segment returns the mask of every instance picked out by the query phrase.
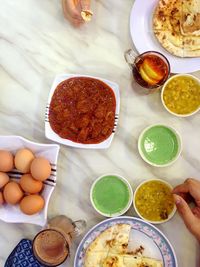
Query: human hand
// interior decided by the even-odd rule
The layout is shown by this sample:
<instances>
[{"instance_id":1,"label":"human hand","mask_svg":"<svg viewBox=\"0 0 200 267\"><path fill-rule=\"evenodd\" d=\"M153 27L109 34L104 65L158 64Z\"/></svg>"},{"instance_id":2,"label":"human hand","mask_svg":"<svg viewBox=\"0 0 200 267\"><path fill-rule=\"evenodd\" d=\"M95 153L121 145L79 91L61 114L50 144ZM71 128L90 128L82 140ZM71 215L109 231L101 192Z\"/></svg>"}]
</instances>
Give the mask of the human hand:
<instances>
[{"instance_id":1,"label":"human hand","mask_svg":"<svg viewBox=\"0 0 200 267\"><path fill-rule=\"evenodd\" d=\"M62 0L63 13L64 13L65 18L69 20L74 26L78 27L85 22L81 15L81 12L84 10L90 10L90 0Z\"/></svg>"},{"instance_id":2,"label":"human hand","mask_svg":"<svg viewBox=\"0 0 200 267\"><path fill-rule=\"evenodd\" d=\"M199 181L192 178L188 178L183 184L176 186L173 191L175 203L176 203L177 209L184 222L186 226L193 235L200 241L200 183ZM193 201L195 205L193 208L190 208L187 202L190 202Z\"/></svg>"}]
</instances>

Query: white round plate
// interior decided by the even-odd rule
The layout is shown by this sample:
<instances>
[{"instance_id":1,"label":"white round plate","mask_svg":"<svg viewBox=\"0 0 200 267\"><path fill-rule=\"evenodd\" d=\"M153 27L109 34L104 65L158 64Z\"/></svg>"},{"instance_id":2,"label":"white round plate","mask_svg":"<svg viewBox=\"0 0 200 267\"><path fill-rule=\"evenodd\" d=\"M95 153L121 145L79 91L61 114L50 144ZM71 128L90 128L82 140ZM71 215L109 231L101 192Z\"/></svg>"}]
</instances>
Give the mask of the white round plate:
<instances>
[{"instance_id":1,"label":"white round plate","mask_svg":"<svg viewBox=\"0 0 200 267\"><path fill-rule=\"evenodd\" d=\"M171 73L188 73L200 70L200 58L180 58L173 55L168 52L159 43L154 35L152 25L152 21L153 13L157 4L158 4L158 0L135 0L131 13L130 20L130 30L132 39L138 52L142 53L146 51L157 51L163 54L169 60L171 67Z\"/></svg>"},{"instance_id":2,"label":"white round plate","mask_svg":"<svg viewBox=\"0 0 200 267\"><path fill-rule=\"evenodd\" d=\"M114 225L119 224L123 224L123 223L131 225L131 230L129 238L129 246L128 246L130 250L134 250L141 246L145 247L144 248L143 256L154 258L163 261L163 267L178 267L176 256L173 248L169 241L162 232L152 225L138 218L131 217L125 216L121 216L123 217L118 217L105 220L93 227L85 236L80 243L76 253L74 263L74 267L84 267L84 260L86 251L88 247L97 237L100 233L104 231L108 228Z\"/></svg>"}]
</instances>

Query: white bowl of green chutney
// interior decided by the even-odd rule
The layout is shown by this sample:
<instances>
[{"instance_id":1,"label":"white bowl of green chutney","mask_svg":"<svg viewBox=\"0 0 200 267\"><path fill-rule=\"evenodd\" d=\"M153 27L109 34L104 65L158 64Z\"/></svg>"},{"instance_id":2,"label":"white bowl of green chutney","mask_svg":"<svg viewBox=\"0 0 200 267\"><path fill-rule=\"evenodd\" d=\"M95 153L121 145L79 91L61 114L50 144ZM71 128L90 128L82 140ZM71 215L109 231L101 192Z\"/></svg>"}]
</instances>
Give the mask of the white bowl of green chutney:
<instances>
[{"instance_id":1,"label":"white bowl of green chutney","mask_svg":"<svg viewBox=\"0 0 200 267\"><path fill-rule=\"evenodd\" d=\"M182 149L182 143L180 135L175 129L169 126L160 124L155 124L148 127L143 130L139 137L138 144L138 148L140 155L144 161L153 166L158 167L165 167L170 165L174 163L179 157L181 153Z\"/></svg>"},{"instance_id":2,"label":"white bowl of green chutney","mask_svg":"<svg viewBox=\"0 0 200 267\"><path fill-rule=\"evenodd\" d=\"M116 174L105 174L96 179L92 185L90 192L90 198L92 205L97 212L102 215L106 217L116 217L124 214L130 207L132 203L133 197L133 192L131 186L127 180L121 176Z\"/></svg>"}]
</instances>

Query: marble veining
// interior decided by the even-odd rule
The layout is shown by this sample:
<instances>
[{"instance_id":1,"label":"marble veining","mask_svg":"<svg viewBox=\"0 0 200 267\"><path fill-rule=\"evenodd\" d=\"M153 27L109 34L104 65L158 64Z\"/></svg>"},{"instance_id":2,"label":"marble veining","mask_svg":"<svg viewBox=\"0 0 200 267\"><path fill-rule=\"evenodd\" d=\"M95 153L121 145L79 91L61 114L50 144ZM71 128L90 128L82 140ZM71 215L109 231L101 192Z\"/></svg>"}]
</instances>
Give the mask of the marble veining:
<instances>
[{"instance_id":1,"label":"marble veining","mask_svg":"<svg viewBox=\"0 0 200 267\"><path fill-rule=\"evenodd\" d=\"M111 80L119 84L121 97L121 109L117 131L111 146L108 150L91 150L77 149L61 146L58 163L57 184L51 199L48 212L50 217L59 214L66 214L74 220L83 219L87 220L87 229L104 219L94 211L90 203L89 196L90 187L95 178L105 173L117 173L127 178L134 189L142 180L156 177L165 179L173 185L178 184L188 177L195 177L200 179L200 144L199 140L200 128L200 113L190 118L177 118L169 114L162 106L159 93L148 95L144 94L132 80L130 70L124 60L123 54L125 50L133 46L129 32L129 16L133 1L129 0L121 1L117 0L93 0L92 5L94 12L93 21L76 30L63 18L60 0L5 0L1 0L0 19L0 135L20 135L30 140L45 143L52 143L44 137L44 114L49 91L55 75L61 73L89 74ZM164 123L175 127L181 134L183 141L183 151L178 161L171 166L164 168L154 168L145 163L140 157L137 150L137 142L140 132L149 125L155 123ZM195 267L199 259L199 246L187 230L177 213L172 220L157 227L164 232L175 248L180 267ZM7 257L16 244L24 237L31 238L41 229L37 225L9 224L0 221L0 266L3 266ZM63 266L72 266L75 250L81 238L76 239L71 257ZM136 215L132 207L127 214ZM200 71L194 74L200 78Z\"/></svg>"}]
</instances>

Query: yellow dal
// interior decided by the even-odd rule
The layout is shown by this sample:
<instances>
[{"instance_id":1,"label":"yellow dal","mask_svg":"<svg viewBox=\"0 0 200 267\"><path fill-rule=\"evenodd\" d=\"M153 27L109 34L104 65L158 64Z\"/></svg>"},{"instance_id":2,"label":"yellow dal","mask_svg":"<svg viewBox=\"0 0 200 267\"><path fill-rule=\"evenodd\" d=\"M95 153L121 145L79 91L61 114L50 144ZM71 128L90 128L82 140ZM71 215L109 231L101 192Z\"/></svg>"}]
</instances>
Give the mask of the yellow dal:
<instances>
[{"instance_id":1,"label":"yellow dal","mask_svg":"<svg viewBox=\"0 0 200 267\"><path fill-rule=\"evenodd\" d=\"M172 79L166 86L164 90L163 96L164 102L168 109L173 112L177 114L182 114L182 115L191 113L197 110L200 106L200 83L196 80L190 77L186 76L180 76Z\"/></svg>"},{"instance_id":2,"label":"yellow dal","mask_svg":"<svg viewBox=\"0 0 200 267\"><path fill-rule=\"evenodd\" d=\"M153 221L162 221L167 219L173 210L174 208L174 202L171 188L164 183L163 183L159 181L151 181L144 183L138 190L135 197L135 204L137 209L141 216L148 220Z\"/></svg>"}]
</instances>

